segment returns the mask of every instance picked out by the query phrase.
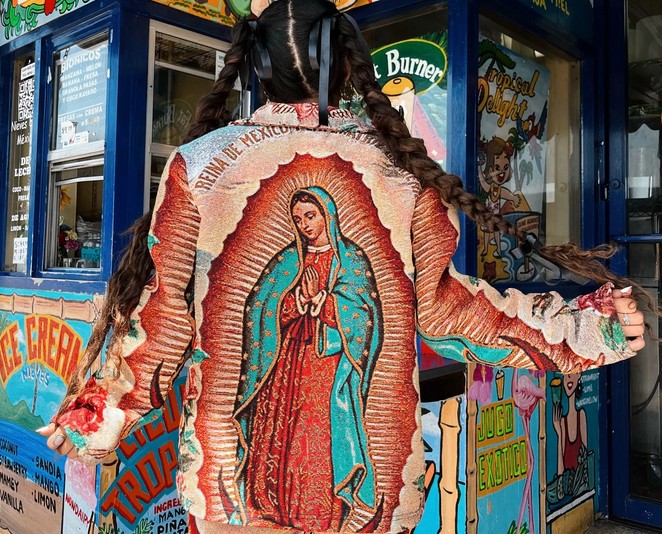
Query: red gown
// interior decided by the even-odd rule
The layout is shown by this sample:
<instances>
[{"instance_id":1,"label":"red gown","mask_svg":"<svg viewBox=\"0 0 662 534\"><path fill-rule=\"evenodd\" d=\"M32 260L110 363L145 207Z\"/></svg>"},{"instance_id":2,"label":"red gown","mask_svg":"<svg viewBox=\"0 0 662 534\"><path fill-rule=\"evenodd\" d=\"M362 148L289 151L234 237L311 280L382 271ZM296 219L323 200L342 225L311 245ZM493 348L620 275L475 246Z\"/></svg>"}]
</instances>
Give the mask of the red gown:
<instances>
[{"instance_id":1,"label":"red gown","mask_svg":"<svg viewBox=\"0 0 662 534\"><path fill-rule=\"evenodd\" d=\"M317 317L312 317L309 311L302 315L297 305L294 289L284 297L280 312L281 344L274 366L256 397L247 464L246 491L249 517L261 517L264 521L251 521L251 526L269 526L272 521L304 530L339 530L342 517L342 501L333 493L333 472L331 448L330 398L339 356L321 356L318 352L318 330L322 322L335 329L336 322L333 296L328 295ZM317 270L320 282L320 291L327 288L333 253L333 249L323 252L307 252L302 270L311 265Z\"/></svg>"}]
</instances>

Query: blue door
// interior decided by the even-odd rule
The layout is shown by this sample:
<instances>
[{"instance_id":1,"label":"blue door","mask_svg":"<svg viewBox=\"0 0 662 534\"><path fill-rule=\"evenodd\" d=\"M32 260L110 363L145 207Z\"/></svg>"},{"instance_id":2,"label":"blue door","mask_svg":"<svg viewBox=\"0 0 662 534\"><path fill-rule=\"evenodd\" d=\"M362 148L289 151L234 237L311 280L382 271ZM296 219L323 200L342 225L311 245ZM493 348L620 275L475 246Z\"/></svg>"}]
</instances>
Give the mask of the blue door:
<instances>
[{"instance_id":1,"label":"blue door","mask_svg":"<svg viewBox=\"0 0 662 534\"><path fill-rule=\"evenodd\" d=\"M617 268L643 285L659 306L662 233L662 198L660 149L662 145L661 113L662 109L662 3L643 0L630 0L625 11L621 1L609 1L606 75L610 81L607 95L610 109L608 127L607 179L604 184L609 192L610 231L612 239L622 244L622 252L616 264ZM662 402L660 345L649 339L647 347L635 358L610 370L611 416L611 511L614 516L658 527L662 526ZM645 315L654 336L659 336L659 320L652 312Z\"/></svg>"}]
</instances>

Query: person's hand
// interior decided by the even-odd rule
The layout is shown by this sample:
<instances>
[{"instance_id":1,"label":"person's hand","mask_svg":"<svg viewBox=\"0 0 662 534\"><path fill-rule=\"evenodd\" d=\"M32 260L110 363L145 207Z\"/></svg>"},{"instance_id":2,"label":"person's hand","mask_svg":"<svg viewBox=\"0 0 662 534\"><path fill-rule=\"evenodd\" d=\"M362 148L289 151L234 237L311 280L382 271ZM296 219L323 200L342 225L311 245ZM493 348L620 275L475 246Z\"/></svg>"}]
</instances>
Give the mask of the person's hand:
<instances>
[{"instance_id":1,"label":"person's hand","mask_svg":"<svg viewBox=\"0 0 662 534\"><path fill-rule=\"evenodd\" d=\"M643 336L645 330L643 313L638 310L636 301L631 298L631 287L620 289L616 289L612 290L612 295L617 313L625 335L628 340L627 342L630 349L634 351L639 351L646 345Z\"/></svg>"},{"instance_id":2,"label":"person's hand","mask_svg":"<svg viewBox=\"0 0 662 534\"><path fill-rule=\"evenodd\" d=\"M553 427L557 436L561 436L561 428L562 410L562 406L559 402L558 404L554 404L552 409L553 411Z\"/></svg>"},{"instance_id":3,"label":"person's hand","mask_svg":"<svg viewBox=\"0 0 662 534\"><path fill-rule=\"evenodd\" d=\"M319 276L316 270L311 266L309 266L304 270L302 286L302 291L304 296L306 300L310 300L314 297L319 293Z\"/></svg>"},{"instance_id":4,"label":"person's hand","mask_svg":"<svg viewBox=\"0 0 662 534\"><path fill-rule=\"evenodd\" d=\"M48 437L47 444L48 448L52 449L62 455L66 455L70 458L75 458L78 456L77 451L70 439L67 437L63 428L59 427L54 423L51 423L44 427L37 429L36 432L45 437Z\"/></svg>"}]
</instances>

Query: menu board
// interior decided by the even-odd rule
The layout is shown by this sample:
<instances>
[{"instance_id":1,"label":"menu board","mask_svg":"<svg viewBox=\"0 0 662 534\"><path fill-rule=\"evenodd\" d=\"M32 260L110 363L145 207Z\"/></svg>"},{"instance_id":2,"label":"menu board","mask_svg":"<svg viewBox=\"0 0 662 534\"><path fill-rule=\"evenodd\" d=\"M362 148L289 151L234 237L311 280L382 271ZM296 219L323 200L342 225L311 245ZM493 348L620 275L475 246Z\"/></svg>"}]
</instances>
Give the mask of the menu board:
<instances>
[{"instance_id":1,"label":"menu board","mask_svg":"<svg viewBox=\"0 0 662 534\"><path fill-rule=\"evenodd\" d=\"M105 136L106 99L108 72L108 42L104 41L93 46L84 48L75 45L61 52L57 66L58 80L56 97L57 101L57 124L54 132L55 142L54 149L61 149L66 147L104 140Z\"/></svg>"},{"instance_id":2,"label":"menu board","mask_svg":"<svg viewBox=\"0 0 662 534\"><path fill-rule=\"evenodd\" d=\"M30 54L17 59L14 64L14 74L12 112L12 118L10 126L10 144L6 232L4 271L25 270L27 255L27 235L29 220L29 205L31 169L31 136L34 101L35 73L34 55Z\"/></svg>"}]
</instances>

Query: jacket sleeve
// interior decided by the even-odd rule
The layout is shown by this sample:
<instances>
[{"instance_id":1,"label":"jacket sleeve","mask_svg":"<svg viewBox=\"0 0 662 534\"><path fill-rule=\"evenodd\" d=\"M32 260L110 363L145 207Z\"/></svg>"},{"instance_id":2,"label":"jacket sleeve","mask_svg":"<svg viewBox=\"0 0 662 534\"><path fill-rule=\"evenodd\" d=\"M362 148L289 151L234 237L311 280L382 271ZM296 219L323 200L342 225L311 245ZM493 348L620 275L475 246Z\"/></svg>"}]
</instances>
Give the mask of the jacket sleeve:
<instances>
[{"instance_id":1,"label":"jacket sleeve","mask_svg":"<svg viewBox=\"0 0 662 534\"><path fill-rule=\"evenodd\" d=\"M585 370L623 360L636 354L629 349L617 316L609 283L596 291L567 302L557 292L531 294L509 289L502 295L485 281L457 273L451 261L459 236L457 210L442 203L435 189L427 188L418 196L412 227L413 248L416 269L417 321L419 335L428 346L440 355L460 361L566 373Z\"/></svg>"},{"instance_id":2,"label":"jacket sleeve","mask_svg":"<svg viewBox=\"0 0 662 534\"><path fill-rule=\"evenodd\" d=\"M107 350L113 353L113 358L106 357L102 369L89 379L80 395L71 401L57 423L65 429L82 459L88 461L99 460L116 448L121 440L129 434L135 425L146 413L162 405L173 380L184 362L195 331L194 323L185 294L194 269L200 217L193 201L187 180L185 162L180 154L175 153L168 162L159 190L152 220L148 242L156 273L143 290L138 304L131 316L131 328L124 338L115 340Z\"/></svg>"}]
</instances>

